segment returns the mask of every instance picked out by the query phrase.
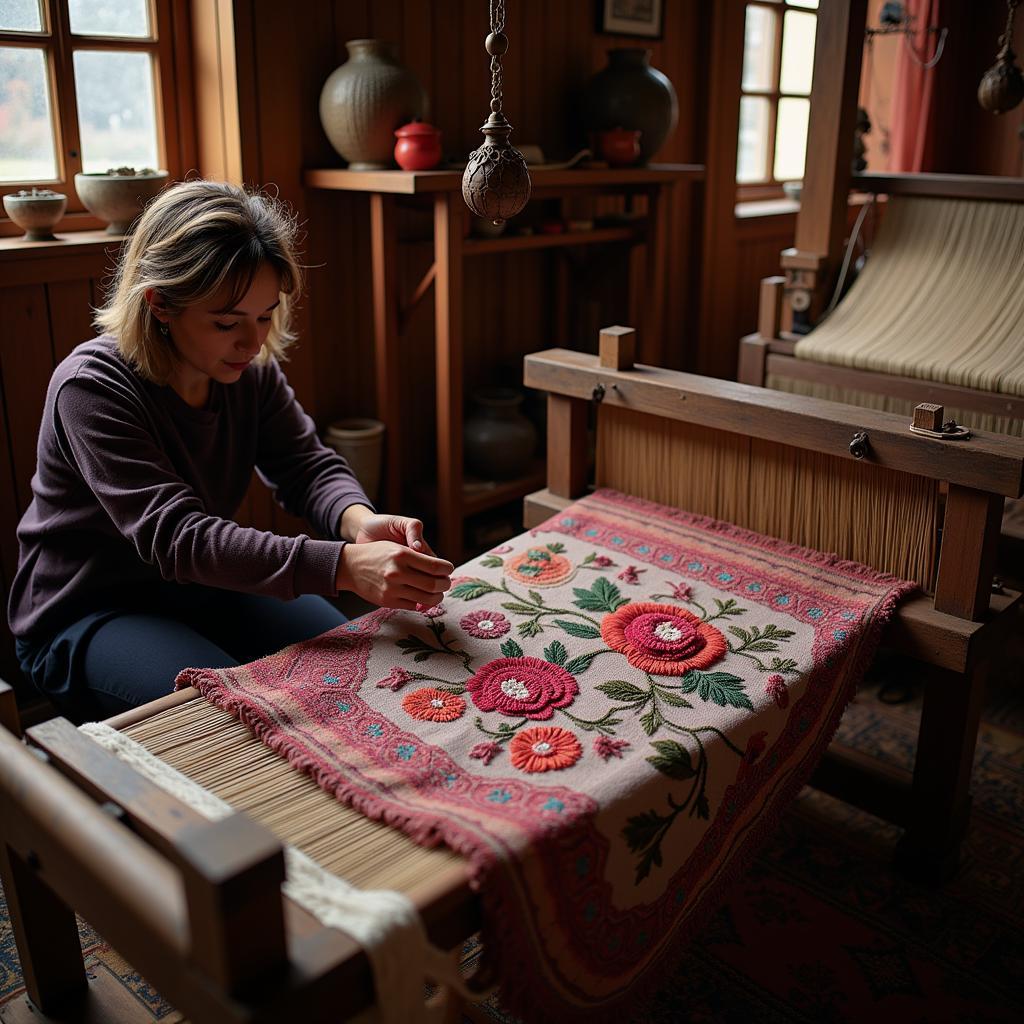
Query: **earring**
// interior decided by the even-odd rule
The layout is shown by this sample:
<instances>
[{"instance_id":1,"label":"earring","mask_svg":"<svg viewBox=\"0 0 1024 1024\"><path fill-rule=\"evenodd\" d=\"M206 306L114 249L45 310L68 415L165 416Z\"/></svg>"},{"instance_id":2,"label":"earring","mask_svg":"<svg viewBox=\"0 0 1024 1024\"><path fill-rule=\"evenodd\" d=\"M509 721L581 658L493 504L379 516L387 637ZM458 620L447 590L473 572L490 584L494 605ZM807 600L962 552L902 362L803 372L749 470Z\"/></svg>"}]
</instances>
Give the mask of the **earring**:
<instances>
[{"instance_id":1,"label":"earring","mask_svg":"<svg viewBox=\"0 0 1024 1024\"><path fill-rule=\"evenodd\" d=\"M170 331L169 324L163 321L158 321L158 330L161 336L165 339L169 339L170 335Z\"/></svg>"}]
</instances>

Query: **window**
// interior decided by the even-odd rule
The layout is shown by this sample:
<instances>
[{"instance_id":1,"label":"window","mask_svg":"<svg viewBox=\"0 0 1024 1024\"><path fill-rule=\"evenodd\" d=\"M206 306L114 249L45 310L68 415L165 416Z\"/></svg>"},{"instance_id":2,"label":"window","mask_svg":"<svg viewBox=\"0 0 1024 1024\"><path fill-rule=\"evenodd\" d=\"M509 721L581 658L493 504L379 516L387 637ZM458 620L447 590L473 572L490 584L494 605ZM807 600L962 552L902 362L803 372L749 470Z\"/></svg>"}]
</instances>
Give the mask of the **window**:
<instances>
[{"instance_id":1,"label":"window","mask_svg":"<svg viewBox=\"0 0 1024 1024\"><path fill-rule=\"evenodd\" d=\"M171 0L0 0L0 194L31 186L52 187L68 194L68 211L82 210L73 185L76 172L103 172L113 167L180 169L173 86L174 57Z\"/></svg>"},{"instance_id":2,"label":"window","mask_svg":"<svg viewBox=\"0 0 1024 1024\"><path fill-rule=\"evenodd\" d=\"M806 146L818 0L763 0L746 6L737 160L737 183L742 186L778 186L781 182L802 179Z\"/></svg>"}]
</instances>

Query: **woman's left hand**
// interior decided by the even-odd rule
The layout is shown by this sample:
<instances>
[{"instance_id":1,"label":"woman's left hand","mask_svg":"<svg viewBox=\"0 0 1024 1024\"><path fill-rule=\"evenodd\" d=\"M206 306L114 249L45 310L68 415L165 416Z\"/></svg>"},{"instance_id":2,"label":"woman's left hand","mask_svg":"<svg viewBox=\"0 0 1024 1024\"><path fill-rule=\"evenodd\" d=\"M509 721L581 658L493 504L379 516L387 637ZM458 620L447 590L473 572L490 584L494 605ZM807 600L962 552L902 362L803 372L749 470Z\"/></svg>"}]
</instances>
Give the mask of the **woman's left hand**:
<instances>
[{"instance_id":1,"label":"woman's left hand","mask_svg":"<svg viewBox=\"0 0 1024 1024\"><path fill-rule=\"evenodd\" d=\"M432 556L435 554L423 536L423 523L415 518L384 514L370 514L361 519L354 533L353 542L357 544L378 541L391 541Z\"/></svg>"}]
</instances>

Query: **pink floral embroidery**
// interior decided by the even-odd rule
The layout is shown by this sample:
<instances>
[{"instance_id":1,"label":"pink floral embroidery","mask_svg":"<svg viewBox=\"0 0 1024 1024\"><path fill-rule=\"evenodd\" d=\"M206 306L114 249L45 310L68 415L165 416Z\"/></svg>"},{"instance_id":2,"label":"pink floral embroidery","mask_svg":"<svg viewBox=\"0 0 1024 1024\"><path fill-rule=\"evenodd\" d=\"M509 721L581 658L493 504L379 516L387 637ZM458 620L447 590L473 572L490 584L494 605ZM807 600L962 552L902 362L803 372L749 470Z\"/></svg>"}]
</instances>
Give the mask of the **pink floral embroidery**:
<instances>
[{"instance_id":1,"label":"pink floral embroidery","mask_svg":"<svg viewBox=\"0 0 1024 1024\"><path fill-rule=\"evenodd\" d=\"M450 722L460 717L465 711L466 703L461 697L437 688L422 688L408 694L403 698L402 705L406 712L416 719L439 722Z\"/></svg>"},{"instance_id":2,"label":"pink floral embroidery","mask_svg":"<svg viewBox=\"0 0 1024 1024\"><path fill-rule=\"evenodd\" d=\"M502 545L491 550L488 554L501 555L510 553L514 548L510 545Z\"/></svg>"},{"instance_id":3,"label":"pink floral embroidery","mask_svg":"<svg viewBox=\"0 0 1024 1024\"><path fill-rule=\"evenodd\" d=\"M460 621L460 627L472 636L481 639L499 638L510 630L510 623L504 615L498 612L476 611L465 615Z\"/></svg>"},{"instance_id":4,"label":"pink floral embroidery","mask_svg":"<svg viewBox=\"0 0 1024 1024\"><path fill-rule=\"evenodd\" d=\"M622 750L630 745L628 741L610 738L604 735L599 735L594 739L593 748L595 753L606 761L613 757L622 758Z\"/></svg>"},{"instance_id":5,"label":"pink floral embroidery","mask_svg":"<svg viewBox=\"0 0 1024 1024\"><path fill-rule=\"evenodd\" d=\"M376 686L380 688L388 688L395 692L399 690L407 683L411 681L416 677L405 669L399 666L393 666L389 675L377 682Z\"/></svg>"},{"instance_id":6,"label":"pink floral embroidery","mask_svg":"<svg viewBox=\"0 0 1024 1024\"><path fill-rule=\"evenodd\" d=\"M565 582L575 574L575 567L566 557L538 547L532 548L508 561L505 567L505 574L514 581L532 587L545 587L556 586Z\"/></svg>"},{"instance_id":7,"label":"pink floral embroidery","mask_svg":"<svg viewBox=\"0 0 1024 1024\"><path fill-rule=\"evenodd\" d=\"M761 731L752 735L748 740L745 751L741 759L737 781L741 781L747 774L750 767L755 763L766 748L767 731Z\"/></svg>"},{"instance_id":8,"label":"pink floral embroidery","mask_svg":"<svg viewBox=\"0 0 1024 1024\"><path fill-rule=\"evenodd\" d=\"M648 571L645 569L639 569L632 565L628 565L623 571L618 574L617 578L628 584L638 585L640 583L639 574Z\"/></svg>"},{"instance_id":9,"label":"pink floral embroidery","mask_svg":"<svg viewBox=\"0 0 1024 1024\"><path fill-rule=\"evenodd\" d=\"M434 618L439 617L445 614L446 610L442 602L432 606L427 606L417 602L415 610L430 618Z\"/></svg>"},{"instance_id":10,"label":"pink floral embroidery","mask_svg":"<svg viewBox=\"0 0 1024 1024\"><path fill-rule=\"evenodd\" d=\"M626 605L604 617L601 623L602 637L608 646L624 654L631 665L644 671L666 675L682 675L692 669L704 669L726 655L727 645L723 634L688 611L673 605L638 602Z\"/></svg>"},{"instance_id":11,"label":"pink floral embroidery","mask_svg":"<svg viewBox=\"0 0 1024 1024\"><path fill-rule=\"evenodd\" d=\"M688 585L684 583L674 583L671 581L666 581L671 589L671 597L676 600L687 602L692 598L692 588Z\"/></svg>"},{"instance_id":12,"label":"pink floral embroidery","mask_svg":"<svg viewBox=\"0 0 1024 1024\"><path fill-rule=\"evenodd\" d=\"M604 568L615 565L612 559L602 555L594 557L591 563L593 565L600 568Z\"/></svg>"},{"instance_id":13,"label":"pink floral embroidery","mask_svg":"<svg viewBox=\"0 0 1024 1024\"><path fill-rule=\"evenodd\" d=\"M782 675L776 673L768 676L765 685L765 693L772 698L780 709L785 709L789 703L789 695Z\"/></svg>"},{"instance_id":14,"label":"pink floral embroidery","mask_svg":"<svg viewBox=\"0 0 1024 1024\"><path fill-rule=\"evenodd\" d=\"M504 715L534 719L551 719L554 709L565 707L572 703L579 691L575 678L563 668L534 657L498 658L482 666L467 683L467 688L476 706L483 712L498 711Z\"/></svg>"},{"instance_id":15,"label":"pink floral embroidery","mask_svg":"<svg viewBox=\"0 0 1024 1024\"><path fill-rule=\"evenodd\" d=\"M488 741L475 744L469 753L469 757L482 760L484 765L488 765L492 759L498 755L502 749L501 745L494 741Z\"/></svg>"},{"instance_id":16,"label":"pink floral embroidery","mask_svg":"<svg viewBox=\"0 0 1024 1024\"><path fill-rule=\"evenodd\" d=\"M514 767L526 772L539 772L564 769L576 763L582 754L581 745L574 734L563 728L547 726L527 729L517 734L510 743L510 756Z\"/></svg>"}]
</instances>

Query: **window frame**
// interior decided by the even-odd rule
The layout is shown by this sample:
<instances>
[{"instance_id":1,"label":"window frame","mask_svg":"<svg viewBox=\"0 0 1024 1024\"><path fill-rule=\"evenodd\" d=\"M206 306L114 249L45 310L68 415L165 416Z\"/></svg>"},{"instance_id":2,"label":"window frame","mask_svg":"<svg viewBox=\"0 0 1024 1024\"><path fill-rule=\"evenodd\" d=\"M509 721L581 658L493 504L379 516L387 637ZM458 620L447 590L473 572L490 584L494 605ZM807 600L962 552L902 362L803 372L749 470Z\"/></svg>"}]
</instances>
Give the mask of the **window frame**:
<instances>
[{"instance_id":1,"label":"window frame","mask_svg":"<svg viewBox=\"0 0 1024 1024\"><path fill-rule=\"evenodd\" d=\"M191 101L188 74L181 75L182 55L188 44L187 9L173 0L146 0L152 36L144 38L71 33L68 0L41 0L43 28L37 32L0 30L0 45L42 50L46 61L58 177L44 181L0 182L0 196L34 187L54 189L67 195L66 215L56 229L62 231L103 227L103 222L86 211L74 187L74 175L82 170L81 147L73 61L75 49L149 53L152 57L157 144L160 169L168 170L172 178L179 178L191 161L183 118L188 115ZM18 235L23 231L0 211L0 236Z\"/></svg>"},{"instance_id":2,"label":"window frame","mask_svg":"<svg viewBox=\"0 0 1024 1024\"><path fill-rule=\"evenodd\" d=\"M752 201L784 197L783 181L774 178L775 155L779 100L786 98L810 100L813 88L806 95L781 91L782 50L784 35L785 13L791 11L813 15L817 21L819 9L802 6L789 0L746 0L743 5L744 25L748 7L761 7L773 12L775 19L775 44L770 88L765 90L745 89L742 81L743 65L746 54L744 33L744 49L740 63L740 80L739 103L747 96L767 99L769 104L766 163L768 178L762 181L736 182L737 201ZM739 119L737 119L737 135L739 128Z\"/></svg>"}]
</instances>

